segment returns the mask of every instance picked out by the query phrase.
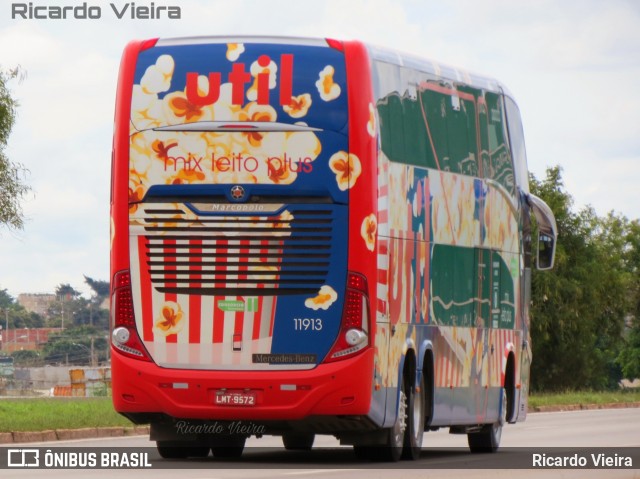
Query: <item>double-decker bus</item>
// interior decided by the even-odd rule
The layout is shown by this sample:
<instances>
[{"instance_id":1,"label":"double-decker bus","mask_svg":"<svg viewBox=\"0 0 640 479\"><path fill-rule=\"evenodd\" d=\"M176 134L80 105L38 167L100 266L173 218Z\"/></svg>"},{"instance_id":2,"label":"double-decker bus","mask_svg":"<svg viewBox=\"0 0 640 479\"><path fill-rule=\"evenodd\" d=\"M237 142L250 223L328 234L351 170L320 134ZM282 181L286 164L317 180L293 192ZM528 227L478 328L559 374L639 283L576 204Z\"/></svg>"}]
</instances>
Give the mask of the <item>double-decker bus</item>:
<instances>
[{"instance_id":1,"label":"double-decker bus","mask_svg":"<svg viewBox=\"0 0 640 479\"><path fill-rule=\"evenodd\" d=\"M531 356L529 302L532 263L543 269L552 267L556 235L555 219L546 204L529 192L523 133L516 102L498 81L354 41L315 39L198 37L130 42L123 53L118 85L113 151L111 211L111 296L113 401L116 410L136 423L151 423L151 435L163 457L240 456L248 436L281 435L286 448L311 448L316 434L332 434L362 457L417 458L424 432L444 427L467 436L471 451L497 450L503 425L525 419Z\"/></svg>"}]
</instances>

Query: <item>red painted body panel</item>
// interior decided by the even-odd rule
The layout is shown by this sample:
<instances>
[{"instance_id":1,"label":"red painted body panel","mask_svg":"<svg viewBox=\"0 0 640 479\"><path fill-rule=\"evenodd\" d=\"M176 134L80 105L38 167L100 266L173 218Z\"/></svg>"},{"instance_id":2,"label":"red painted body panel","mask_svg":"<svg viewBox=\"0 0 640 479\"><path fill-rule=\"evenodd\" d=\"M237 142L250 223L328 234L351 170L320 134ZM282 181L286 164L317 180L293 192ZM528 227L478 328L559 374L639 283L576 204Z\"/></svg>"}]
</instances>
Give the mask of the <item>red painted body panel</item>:
<instances>
[{"instance_id":1,"label":"red painted body panel","mask_svg":"<svg viewBox=\"0 0 640 479\"><path fill-rule=\"evenodd\" d=\"M362 416L370 413L375 351L369 346L354 357L320 365L310 370L264 371L181 369L163 368L152 362L139 360L125 356L116 348L112 348L113 401L116 411L123 413L162 413L178 418L233 420L294 420L316 415ZM365 46L358 42L343 43L348 73L348 103L350 112L356 112L350 120L349 153L356 155L362 163L362 175L352 184L353 208L349 216L349 268L374 279L376 270L376 251L367 248L362 228L366 218L376 213L376 146L374 136L367 133L369 105L373 105L368 55ZM153 46L154 41L134 42L127 45L121 63L115 114L113 176L111 211L112 218L111 275L130 268L128 200L132 193L127 183L129 163L131 103L137 56L144 49ZM219 388L257 390L257 405L252 407L215 406L212 393ZM375 295L375 280L368 283L370 299ZM375 329L368 331L371 339L375 333ZM303 389L290 390L292 384Z\"/></svg>"},{"instance_id":2,"label":"red painted body panel","mask_svg":"<svg viewBox=\"0 0 640 479\"><path fill-rule=\"evenodd\" d=\"M115 409L122 413L164 413L177 418L229 420L294 420L316 415L365 415L369 412L372 386L372 375L363 373L373 369L373 350L369 349L354 358L322 365L312 370L288 371L215 371L164 369L152 363L128 359L112 349L113 397ZM243 390L248 388L257 392L257 406L251 407L214 406L213 392L221 387L230 390ZM304 388L293 390L288 389L293 385ZM174 388L172 383L180 383L182 387Z\"/></svg>"}]
</instances>

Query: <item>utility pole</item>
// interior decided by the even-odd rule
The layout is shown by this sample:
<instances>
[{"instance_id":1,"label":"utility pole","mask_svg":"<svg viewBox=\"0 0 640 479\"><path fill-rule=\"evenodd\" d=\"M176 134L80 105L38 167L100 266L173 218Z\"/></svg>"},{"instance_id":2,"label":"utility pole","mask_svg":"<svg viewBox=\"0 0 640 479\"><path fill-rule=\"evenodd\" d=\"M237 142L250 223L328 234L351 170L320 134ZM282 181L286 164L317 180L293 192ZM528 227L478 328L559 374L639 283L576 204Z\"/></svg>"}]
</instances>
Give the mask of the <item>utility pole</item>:
<instances>
[{"instance_id":1,"label":"utility pole","mask_svg":"<svg viewBox=\"0 0 640 479\"><path fill-rule=\"evenodd\" d=\"M0 324L0 343L1 349L6 349L4 344L8 343L8 308L4 308L5 318L5 325L4 336L2 333L2 327Z\"/></svg>"}]
</instances>

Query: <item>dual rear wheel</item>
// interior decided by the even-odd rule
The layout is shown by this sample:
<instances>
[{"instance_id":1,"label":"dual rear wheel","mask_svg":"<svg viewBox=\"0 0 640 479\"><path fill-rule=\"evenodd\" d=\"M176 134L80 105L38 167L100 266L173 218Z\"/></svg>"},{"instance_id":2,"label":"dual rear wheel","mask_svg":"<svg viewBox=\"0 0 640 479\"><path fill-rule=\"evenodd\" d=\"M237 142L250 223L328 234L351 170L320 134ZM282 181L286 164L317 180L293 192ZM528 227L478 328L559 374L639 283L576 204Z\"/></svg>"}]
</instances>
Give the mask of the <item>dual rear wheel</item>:
<instances>
[{"instance_id":1,"label":"dual rear wheel","mask_svg":"<svg viewBox=\"0 0 640 479\"><path fill-rule=\"evenodd\" d=\"M507 420L508 402L506 389L502 387L502 392L500 406L500 415L497 423L484 425L480 431L467 434L468 440L468 444L471 451L475 453L492 452L496 452L500 445L502 429Z\"/></svg>"},{"instance_id":2,"label":"dual rear wheel","mask_svg":"<svg viewBox=\"0 0 640 479\"><path fill-rule=\"evenodd\" d=\"M354 445L354 452L359 459L394 461L401 459L415 460L419 458L422 446L427 410L426 394L424 375L418 384L412 387L406 379L402 380L396 423L385 431L385 444L380 446ZM190 457L202 458L208 456L210 449L217 458L236 458L242 456L246 438L242 437L209 447L197 443L191 444L182 442L158 441L157 447L161 457L171 459L182 459ZM480 430L467 434L469 447L472 452L496 452L500 444L502 429L507 420L508 402L506 391L503 387L500 405L500 417L496 423L483 426ZM309 433L295 432L283 435L283 443L287 450L311 450L314 440L314 435Z\"/></svg>"},{"instance_id":3,"label":"dual rear wheel","mask_svg":"<svg viewBox=\"0 0 640 479\"><path fill-rule=\"evenodd\" d=\"M237 458L241 456L244 449L246 438L242 437L231 437L224 443L216 444L212 446L204 445L200 443L194 443L174 441L157 441L157 449L161 457L167 459L203 458L208 457L210 450L216 458Z\"/></svg>"},{"instance_id":4,"label":"dual rear wheel","mask_svg":"<svg viewBox=\"0 0 640 479\"><path fill-rule=\"evenodd\" d=\"M402 458L412 460L419 458L423 440L426 409L424 378L415 386L410 385L408 381L403 378L401 386L397 417L394 425L385 431L385 444L380 446L354 445L354 452L358 458L364 459L395 462Z\"/></svg>"}]
</instances>

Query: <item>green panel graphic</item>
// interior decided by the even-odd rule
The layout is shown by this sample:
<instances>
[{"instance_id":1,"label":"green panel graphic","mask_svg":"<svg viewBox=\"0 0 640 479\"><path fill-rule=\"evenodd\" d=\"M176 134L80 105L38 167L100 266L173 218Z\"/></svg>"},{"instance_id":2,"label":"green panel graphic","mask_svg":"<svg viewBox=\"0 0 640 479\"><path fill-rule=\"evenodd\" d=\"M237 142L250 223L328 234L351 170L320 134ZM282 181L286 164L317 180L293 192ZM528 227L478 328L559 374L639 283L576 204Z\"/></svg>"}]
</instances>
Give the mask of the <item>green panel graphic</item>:
<instances>
[{"instance_id":1,"label":"green panel graphic","mask_svg":"<svg viewBox=\"0 0 640 479\"><path fill-rule=\"evenodd\" d=\"M475 324L475 290L474 283L476 278L475 249L438 244L433 246L431 266L431 282L432 302L434 318L438 324L454 326L471 326Z\"/></svg>"},{"instance_id":2,"label":"green panel graphic","mask_svg":"<svg viewBox=\"0 0 640 479\"><path fill-rule=\"evenodd\" d=\"M479 172L478 160L479 156L478 145L483 143L479 140L478 121L478 104L481 99L482 91L468 87L453 87L449 84L431 80L425 76L416 95L396 91L388 95L378 103L378 113L380 121L381 144L383 152L393 161L473 176L477 176ZM489 162L485 139L486 162Z\"/></svg>"},{"instance_id":3,"label":"green panel graphic","mask_svg":"<svg viewBox=\"0 0 640 479\"><path fill-rule=\"evenodd\" d=\"M433 246L431 265L431 286L433 316L437 324L451 326L480 326L498 328L513 329L515 320L514 293L514 283L507 265L498 252L486 250L438 244Z\"/></svg>"}]
</instances>

